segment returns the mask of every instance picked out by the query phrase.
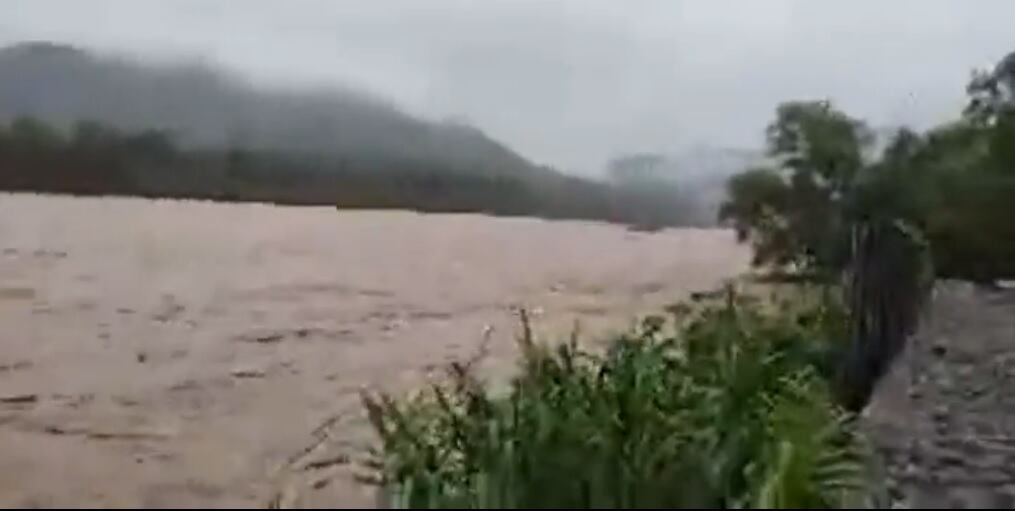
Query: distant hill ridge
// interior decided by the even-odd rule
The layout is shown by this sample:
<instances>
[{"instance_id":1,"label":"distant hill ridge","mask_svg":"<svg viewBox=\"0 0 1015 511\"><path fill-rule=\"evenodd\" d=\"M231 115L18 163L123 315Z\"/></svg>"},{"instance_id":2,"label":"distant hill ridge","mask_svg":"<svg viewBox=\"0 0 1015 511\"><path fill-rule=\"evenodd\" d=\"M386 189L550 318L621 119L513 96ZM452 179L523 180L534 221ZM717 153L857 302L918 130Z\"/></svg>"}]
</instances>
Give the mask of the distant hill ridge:
<instances>
[{"instance_id":1,"label":"distant hill ridge","mask_svg":"<svg viewBox=\"0 0 1015 511\"><path fill-rule=\"evenodd\" d=\"M67 45L49 42L27 42L0 49L0 123L26 114L64 127L81 119L97 120L125 130L168 129L183 145L303 152L340 157L369 158L379 154L392 161L403 160L455 172L518 175L545 173L547 169L537 166L476 128L459 124L430 122L413 117L368 94L338 87L328 92L285 92L256 86L221 70L198 64L150 64L124 57L101 54Z\"/></svg>"}]
</instances>

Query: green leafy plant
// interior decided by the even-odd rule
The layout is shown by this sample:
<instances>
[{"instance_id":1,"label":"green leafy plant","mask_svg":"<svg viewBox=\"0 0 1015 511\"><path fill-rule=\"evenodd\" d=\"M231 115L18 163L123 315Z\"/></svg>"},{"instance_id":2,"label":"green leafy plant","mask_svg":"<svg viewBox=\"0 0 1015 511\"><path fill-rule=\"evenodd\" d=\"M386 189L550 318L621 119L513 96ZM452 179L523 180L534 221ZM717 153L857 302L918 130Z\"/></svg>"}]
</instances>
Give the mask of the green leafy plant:
<instances>
[{"instance_id":1,"label":"green leafy plant","mask_svg":"<svg viewBox=\"0 0 1015 511\"><path fill-rule=\"evenodd\" d=\"M362 399L381 442L378 461L388 504L398 508L840 507L866 504L866 451L848 415L832 402L826 365L842 332L842 316L835 307L767 310L730 293L724 303L673 308L676 328L670 329L664 317L648 317L639 328L614 340L605 351L584 350L575 340L554 346L536 343L523 315L520 371L505 392L492 392L464 365L452 364L448 380L411 399L397 400L385 394L364 394Z\"/></svg>"}]
</instances>

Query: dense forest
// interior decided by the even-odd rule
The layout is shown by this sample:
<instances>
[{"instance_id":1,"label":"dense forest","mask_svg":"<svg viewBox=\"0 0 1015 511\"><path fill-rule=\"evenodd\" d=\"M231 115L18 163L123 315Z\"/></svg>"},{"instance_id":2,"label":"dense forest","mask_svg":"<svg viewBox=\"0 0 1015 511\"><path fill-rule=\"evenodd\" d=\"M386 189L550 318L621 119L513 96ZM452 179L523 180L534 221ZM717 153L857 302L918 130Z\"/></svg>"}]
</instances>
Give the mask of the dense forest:
<instances>
[{"instance_id":1,"label":"dense forest","mask_svg":"<svg viewBox=\"0 0 1015 511\"><path fill-rule=\"evenodd\" d=\"M605 220L653 228L701 221L672 186L655 187L621 181L607 182L571 176L531 163L472 127L453 123L434 123L416 119L370 97L351 91L300 94L263 91L211 69L192 66L149 67L48 43L31 43L0 50L0 120L6 121L0 128L0 189L79 194L106 194L323 205L345 208L403 208L423 211L464 212Z\"/></svg>"},{"instance_id":2,"label":"dense forest","mask_svg":"<svg viewBox=\"0 0 1015 511\"><path fill-rule=\"evenodd\" d=\"M334 205L341 208L396 208L435 212L480 212L499 215L527 215L554 218L594 219L651 227L685 224L691 215L681 207L674 189L661 190L620 183L609 184L548 171L524 175L454 172L428 161L401 159L386 154L335 156L320 154L241 149L192 149L178 147L169 135L156 129L127 134L95 121L81 121L67 133L37 119L25 117L0 127L0 187L6 190L78 194L210 199L222 201L256 201L302 205Z\"/></svg>"}]
</instances>

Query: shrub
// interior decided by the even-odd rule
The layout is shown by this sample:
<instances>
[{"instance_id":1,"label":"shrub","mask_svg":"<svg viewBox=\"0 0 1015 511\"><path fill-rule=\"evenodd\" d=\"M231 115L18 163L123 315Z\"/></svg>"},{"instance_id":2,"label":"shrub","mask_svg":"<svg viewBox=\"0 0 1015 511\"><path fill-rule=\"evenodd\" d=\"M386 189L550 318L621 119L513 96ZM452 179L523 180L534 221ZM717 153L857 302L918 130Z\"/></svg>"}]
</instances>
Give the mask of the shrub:
<instances>
[{"instance_id":1,"label":"shrub","mask_svg":"<svg viewBox=\"0 0 1015 511\"><path fill-rule=\"evenodd\" d=\"M448 381L404 402L383 394L363 394L365 407L382 443L379 462L386 499L396 508L840 507L864 504L866 452L848 415L832 403L827 363L844 329L840 309L823 306L797 312L785 306L770 311L729 294L726 306L708 305L693 313L685 306L673 308L678 327L669 335L663 317L648 318L639 328L614 340L605 353L582 349L575 340L555 347L535 343L523 315L520 371L505 392L493 392L462 364L452 364Z\"/></svg>"}]
</instances>

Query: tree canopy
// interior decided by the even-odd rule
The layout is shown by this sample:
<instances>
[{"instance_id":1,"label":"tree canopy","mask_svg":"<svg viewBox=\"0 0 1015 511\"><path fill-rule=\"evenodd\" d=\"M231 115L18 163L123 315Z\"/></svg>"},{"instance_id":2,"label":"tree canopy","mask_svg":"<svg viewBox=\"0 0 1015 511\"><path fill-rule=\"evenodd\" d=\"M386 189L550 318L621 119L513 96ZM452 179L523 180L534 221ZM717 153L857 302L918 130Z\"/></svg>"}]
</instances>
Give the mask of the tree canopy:
<instances>
[{"instance_id":1,"label":"tree canopy","mask_svg":"<svg viewBox=\"0 0 1015 511\"><path fill-rule=\"evenodd\" d=\"M720 219L732 225L743 240L753 243L757 265L833 274L842 269L849 257L852 227L867 221L901 220L923 231L934 253L934 262L940 274L983 281L1015 276L1015 52L989 72L975 72L968 87L969 105L957 119L921 133L903 127L893 134L879 153L874 154L874 138L868 126L824 101L789 102L779 106L766 132L768 151L773 163L769 167L749 169L727 182L728 198L720 210Z\"/></svg>"}]
</instances>

